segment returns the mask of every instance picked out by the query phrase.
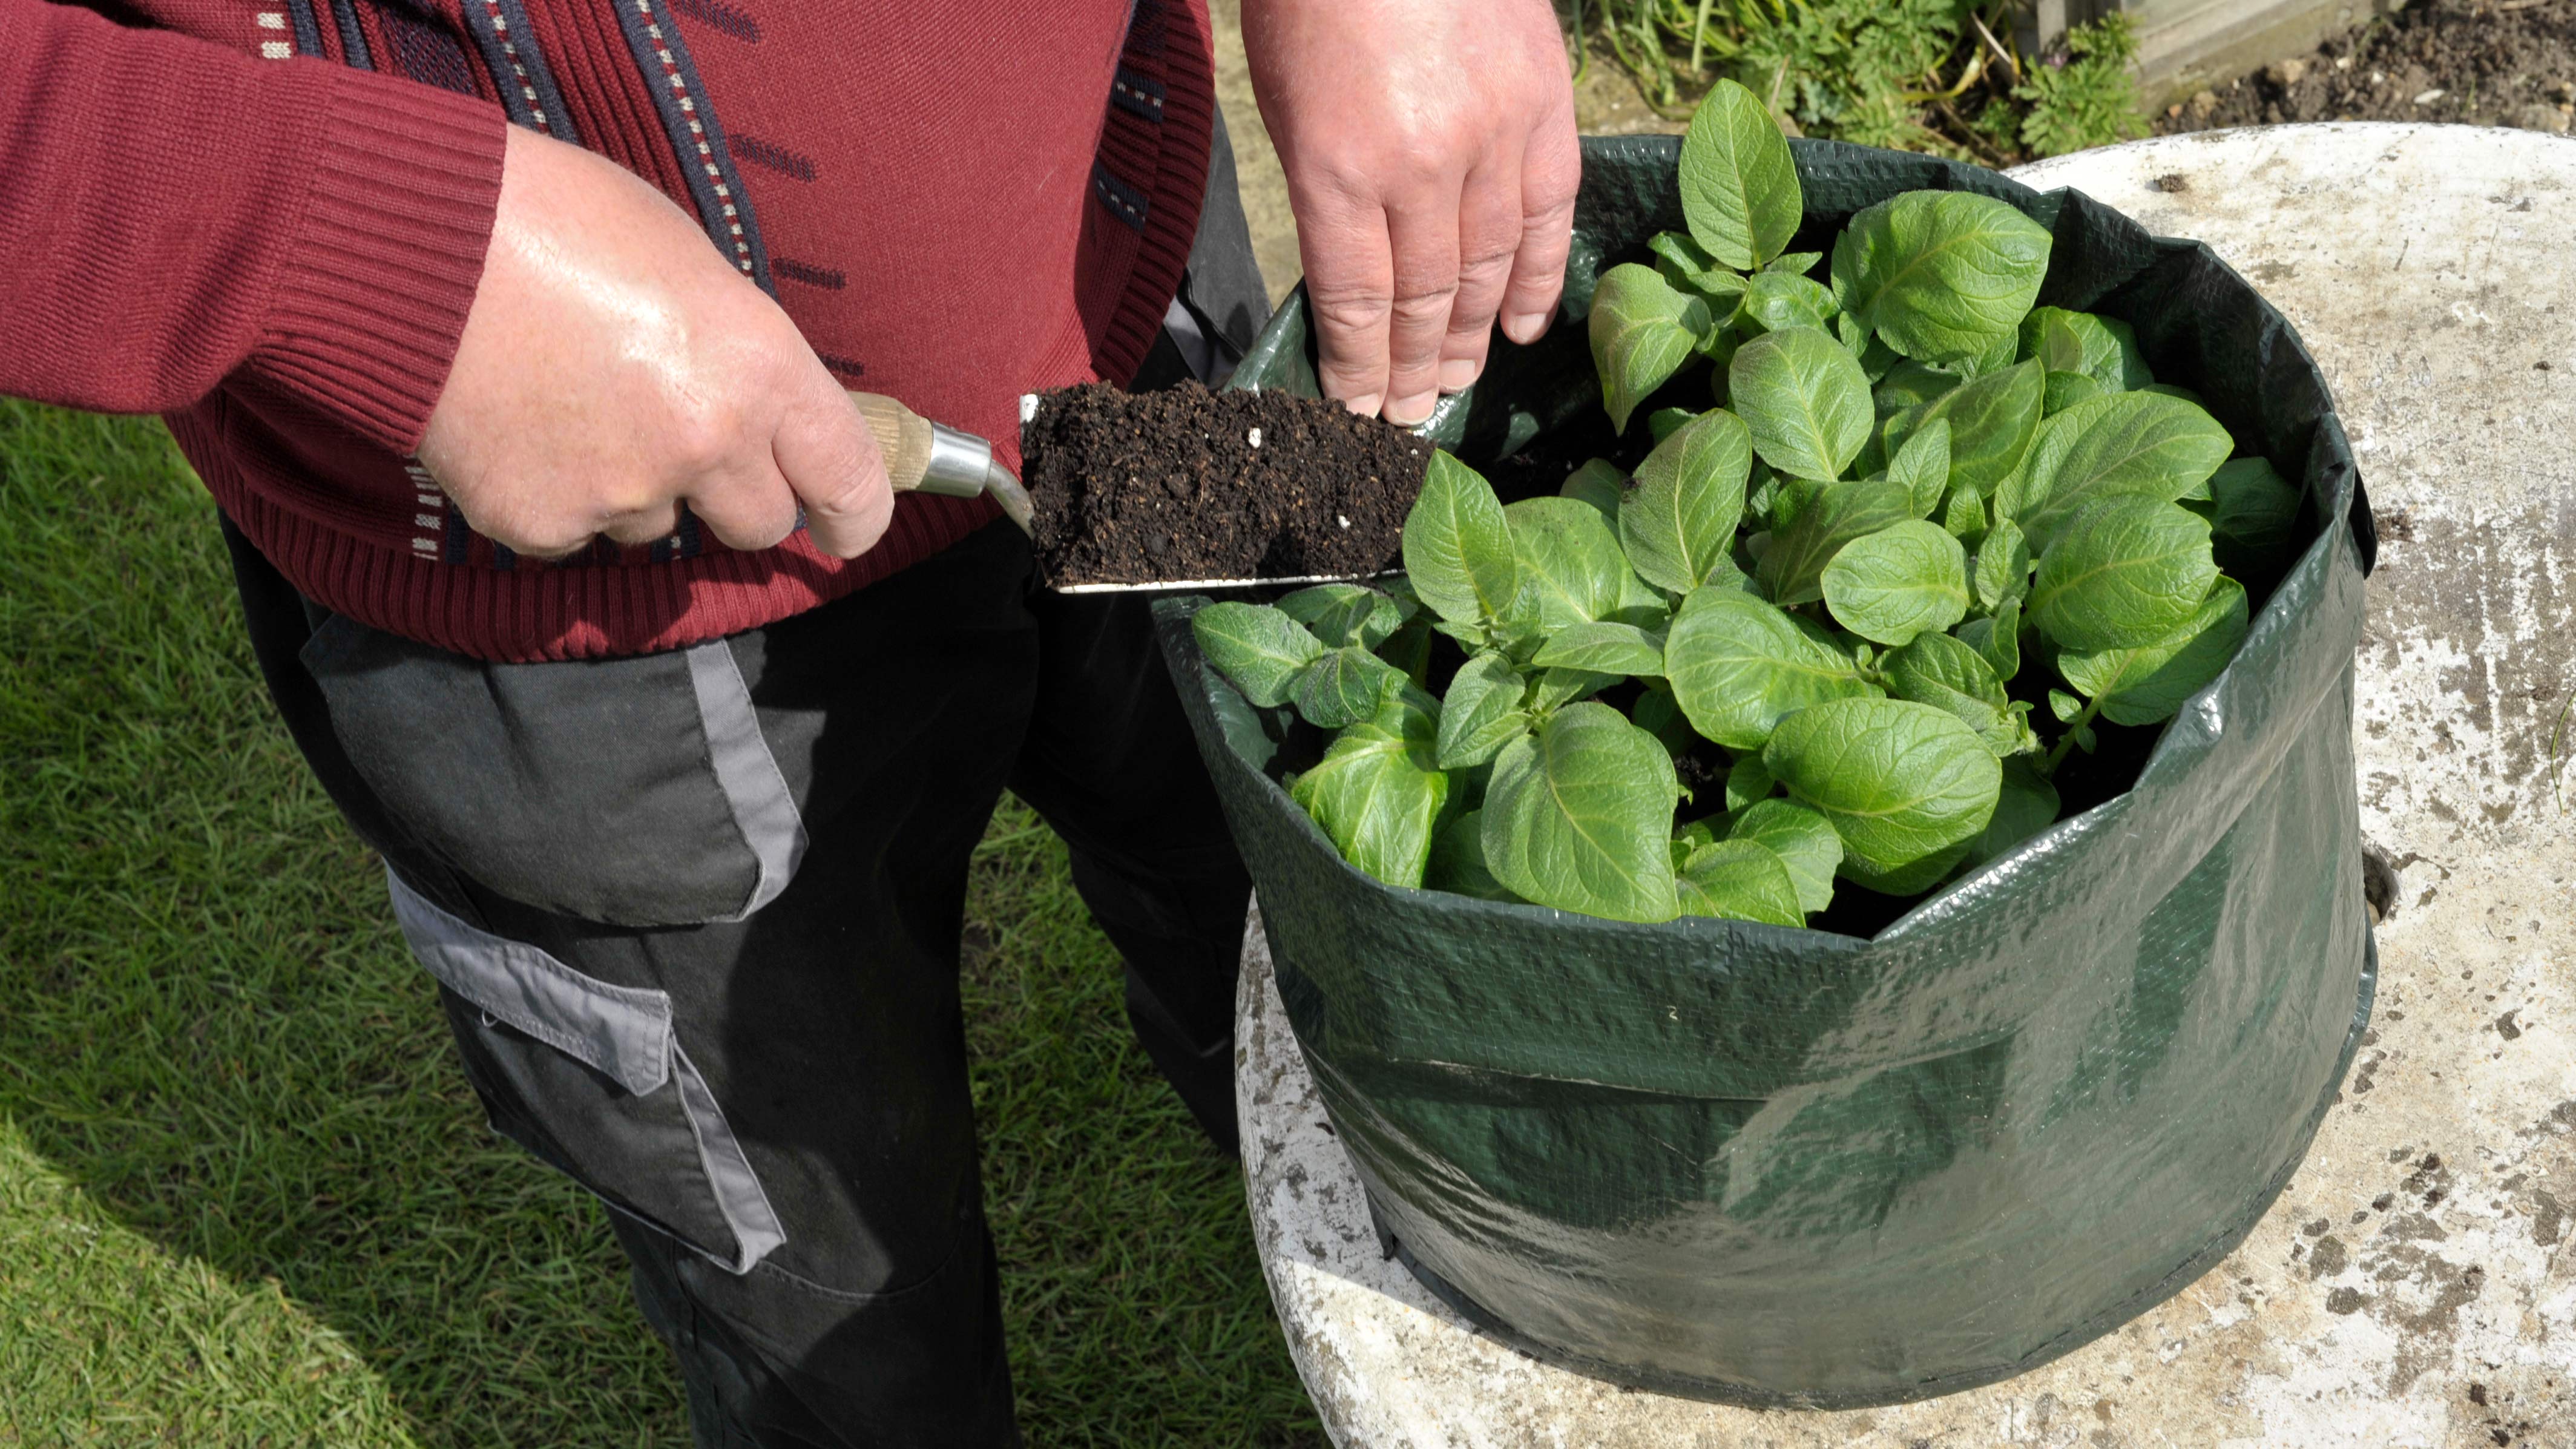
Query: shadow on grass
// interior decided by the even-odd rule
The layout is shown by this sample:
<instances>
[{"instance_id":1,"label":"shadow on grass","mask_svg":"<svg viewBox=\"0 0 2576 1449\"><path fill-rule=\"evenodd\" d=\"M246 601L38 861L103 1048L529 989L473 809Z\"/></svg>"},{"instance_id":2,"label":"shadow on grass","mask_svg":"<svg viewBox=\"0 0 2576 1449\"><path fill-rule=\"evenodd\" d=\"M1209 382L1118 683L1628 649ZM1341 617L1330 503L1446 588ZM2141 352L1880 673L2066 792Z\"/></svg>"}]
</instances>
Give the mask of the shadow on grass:
<instances>
[{"instance_id":1,"label":"shadow on grass","mask_svg":"<svg viewBox=\"0 0 2576 1449\"><path fill-rule=\"evenodd\" d=\"M246 652L209 507L157 427L0 402L0 772L0 1122L116 1222L246 1288L273 1280L307 1320L354 1352L352 1374L311 1353L258 1378L210 1371L235 1317L194 1303L128 1304L126 1336L90 1332L39 1403L19 1390L0 1421L82 1442L137 1442L223 1401L211 1443L679 1445L688 1441L675 1377L629 1300L623 1264L591 1200L488 1131L454 1061L430 988L390 926L377 865L333 815L266 707ZM1022 1415L1033 1444L1321 1445L1262 1291L1233 1168L1210 1154L1124 1032L1114 955L1072 896L1060 845L1022 808L1010 804L979 851L970 908L969 1030ZM0 1327L65 1306L24 1300L0 1264ZM126 1366L169 1361L202 1370L144 1385L120 1380ZM131 1280L73 1272L73 1296L132 1292ZM76 1257L76 1223L34 1224ZM382 1417L348 1407L387 1399Z\"/></svg>"}]
</instances>

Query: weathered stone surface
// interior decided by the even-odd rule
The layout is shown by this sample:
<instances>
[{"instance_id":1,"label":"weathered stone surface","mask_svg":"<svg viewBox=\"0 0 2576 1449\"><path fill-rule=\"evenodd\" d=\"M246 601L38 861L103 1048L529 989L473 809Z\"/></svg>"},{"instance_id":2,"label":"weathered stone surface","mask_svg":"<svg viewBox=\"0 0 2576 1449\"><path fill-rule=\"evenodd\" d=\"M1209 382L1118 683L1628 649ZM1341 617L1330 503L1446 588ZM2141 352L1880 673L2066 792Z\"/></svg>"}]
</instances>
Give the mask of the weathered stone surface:
<instances>
[{"instance_id":1,"label":"weathered stone surface","mask_svg":"<svg viewBox=\"0 0 2576 1449\"><path fill-rule=\"evenodd\" d=\"M1379 1254L1358 1184L1327 1127L1285 1022L1257 931L1247 936L1239 1054L1247 1194L1274 1300L1326 1424L1341 1445L1733 1449L1737 1446L2416 1446L2576 1446L2576 827L2561 799L2574 794L2576 651L2576 265L2576 146L2526 132L2335 124L2183 136L2061 158L2020 172L2033 186L2076 186L2164 233L2205 238L2292 318L2324 367L2363 466L2384 538L2360 669L2356 726L2364 831L2400 868L2397 911L2379 930L2382 972L2375 1025L2300 1174L2238 1252L2170 1302L2095 1343L2009 1383L1914 1405L1852 1413L1752 1412L1634 1393L1537 1364L1470 1329Z\"/></svg>"}]
</instances>

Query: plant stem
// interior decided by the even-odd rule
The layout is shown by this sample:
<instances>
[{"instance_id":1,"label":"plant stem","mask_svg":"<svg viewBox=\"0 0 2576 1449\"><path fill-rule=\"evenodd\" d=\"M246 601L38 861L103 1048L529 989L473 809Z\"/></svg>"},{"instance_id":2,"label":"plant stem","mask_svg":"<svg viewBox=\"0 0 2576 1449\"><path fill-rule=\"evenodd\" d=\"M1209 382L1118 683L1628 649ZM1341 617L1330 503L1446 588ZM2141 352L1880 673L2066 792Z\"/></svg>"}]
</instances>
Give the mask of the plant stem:
<instances>
[{"instance_id":1,"label":"plant stem","mask_svg":"<svg viewBox=\"0 0 2576 1449\"><path fill-rule=\"evenodd\" d=\"M2079 734L2094 720L2102 704L2100 697L2088 701L2077 717L2069 723L2066 730L2040 766L2039 772L2044 778L2051 777L2075 742Z\"/></svg>"}]
</instances>

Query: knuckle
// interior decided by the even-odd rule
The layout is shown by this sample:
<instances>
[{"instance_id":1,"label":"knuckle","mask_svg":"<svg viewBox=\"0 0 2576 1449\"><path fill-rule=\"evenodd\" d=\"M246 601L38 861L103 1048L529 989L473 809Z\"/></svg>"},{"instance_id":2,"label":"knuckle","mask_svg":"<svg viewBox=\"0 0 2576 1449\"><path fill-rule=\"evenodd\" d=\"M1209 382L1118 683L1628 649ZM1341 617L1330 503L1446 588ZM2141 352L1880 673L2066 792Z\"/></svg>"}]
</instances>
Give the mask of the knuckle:
<instances>
[{"instance_id":1,"label":"knuckle","mask_svg":"<svg viewBox=\"0 0 2576 1449\"><path fill-rule=\"evenodd\" d=\"M585 546L593 534L568 529L539 527L514 531L515 541L510 538L498 539L517 552L548 559L566 557Z\"/></svg>"},{"instance_id":2,"label":"knuckle","mask_svg":"<svg viewBox=\"0 0 2576 1449\"><path fill-rule=\"evenodd\" d=\"M1519 251L1518 245L1481 248L1462 260L1460 271L1460 291L1466 291L1481 286L1490 287L1506 276Z\"/></svg>"},{"instance_id":3,"label":"knuckle","mask_svg":"<svg viewBox=\"0 0 2576 1449\"><path fill-rule=\"evenodd\" d=\"M1388 320L1393 303L1384 292L1357 288L1346 290L1330 288L1317 289L1310 286L1309 304L1316 320L1327 332L1350 333L1367 332L1383 327Z\"/></svg>"},{"instance_id":4,"label":"knuckle","mask_svg":"<svg viewBox=\"0 0 2576 1449\"><path fill-rule=\"evenodd\" d=\"M1399 328L1413 329L1446 325L1458 290L1454 281L1447 286L1400 296L1393 305L1393 320Z\"/></svg>"},{"instance_id":5,"label":"knuckle","mask_svg":"<svg viewBox=\"0 0 2576 1449\"><path fill-rule=\"evenodd\" d=\"M701 399L671 406L666 427L667 452L673 470L685 476L717 471L738 449L743 432L741 417L736 409L716 399Z\"/></svg>"},{"instance_id":6,"label":"knuckle","mask_svg":"<svg viewBox=\"0 0 2576 1449\"><path fill-rule=\"evenodd\" d=\"M783 517L755 520L705 518L708 527L724 545L739 551L756 551L774 547L785 539L793 530L795 520L792 513Z\"/></svg>"}]
</instances>

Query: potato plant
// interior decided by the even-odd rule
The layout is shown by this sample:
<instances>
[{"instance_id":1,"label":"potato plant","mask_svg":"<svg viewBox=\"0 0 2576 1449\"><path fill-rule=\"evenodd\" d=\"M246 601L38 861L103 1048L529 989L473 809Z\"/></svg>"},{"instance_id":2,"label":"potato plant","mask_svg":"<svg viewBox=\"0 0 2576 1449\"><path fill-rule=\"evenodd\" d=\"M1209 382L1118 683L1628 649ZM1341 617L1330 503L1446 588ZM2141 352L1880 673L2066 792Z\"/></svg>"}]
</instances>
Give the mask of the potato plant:
<instances>
[{"instance_id":1,"label":"potato plant","mask_svg":"<svg viewBox=\"0 0 2576 1449\"><path fill-rule=\"evenodd\" d=\"M2041 831L2061 813L2053 776L2070 752L2092 750L2096 721L2143 726L2168 719L2233 657L2249 626L2244 576L2272 568L2289 544L2300 495L2181 389L2155 383L2129 327L2112 318L2035 306L2052 237L2011 205L1967 192L1907 192L1857 214L1825 254L1786 252L1804 214L1798 179L1780 132L1751 93L1724 82L1699 110L1681 147L1679 186L1688 227L1602 275L1588 323L1606 411L1622 433L1641 420L1653 442L1631 474L1599 458L1572 472L1558 494L1504 503L1472 468L1438 453L1403 532L1404 575L1384 588L1329 583L1262 605L1215 603L1194 617L1204 655L1257 707L1291 706L1332 738L1289 790L1350 862L1379 879L1646 923L1697 914L1799 926L1830 903L1839 879L1896 897L1920 893ZM1639 409L1677 394L1703 366L1714 407Z\"/></svg>"}]
</instances>

